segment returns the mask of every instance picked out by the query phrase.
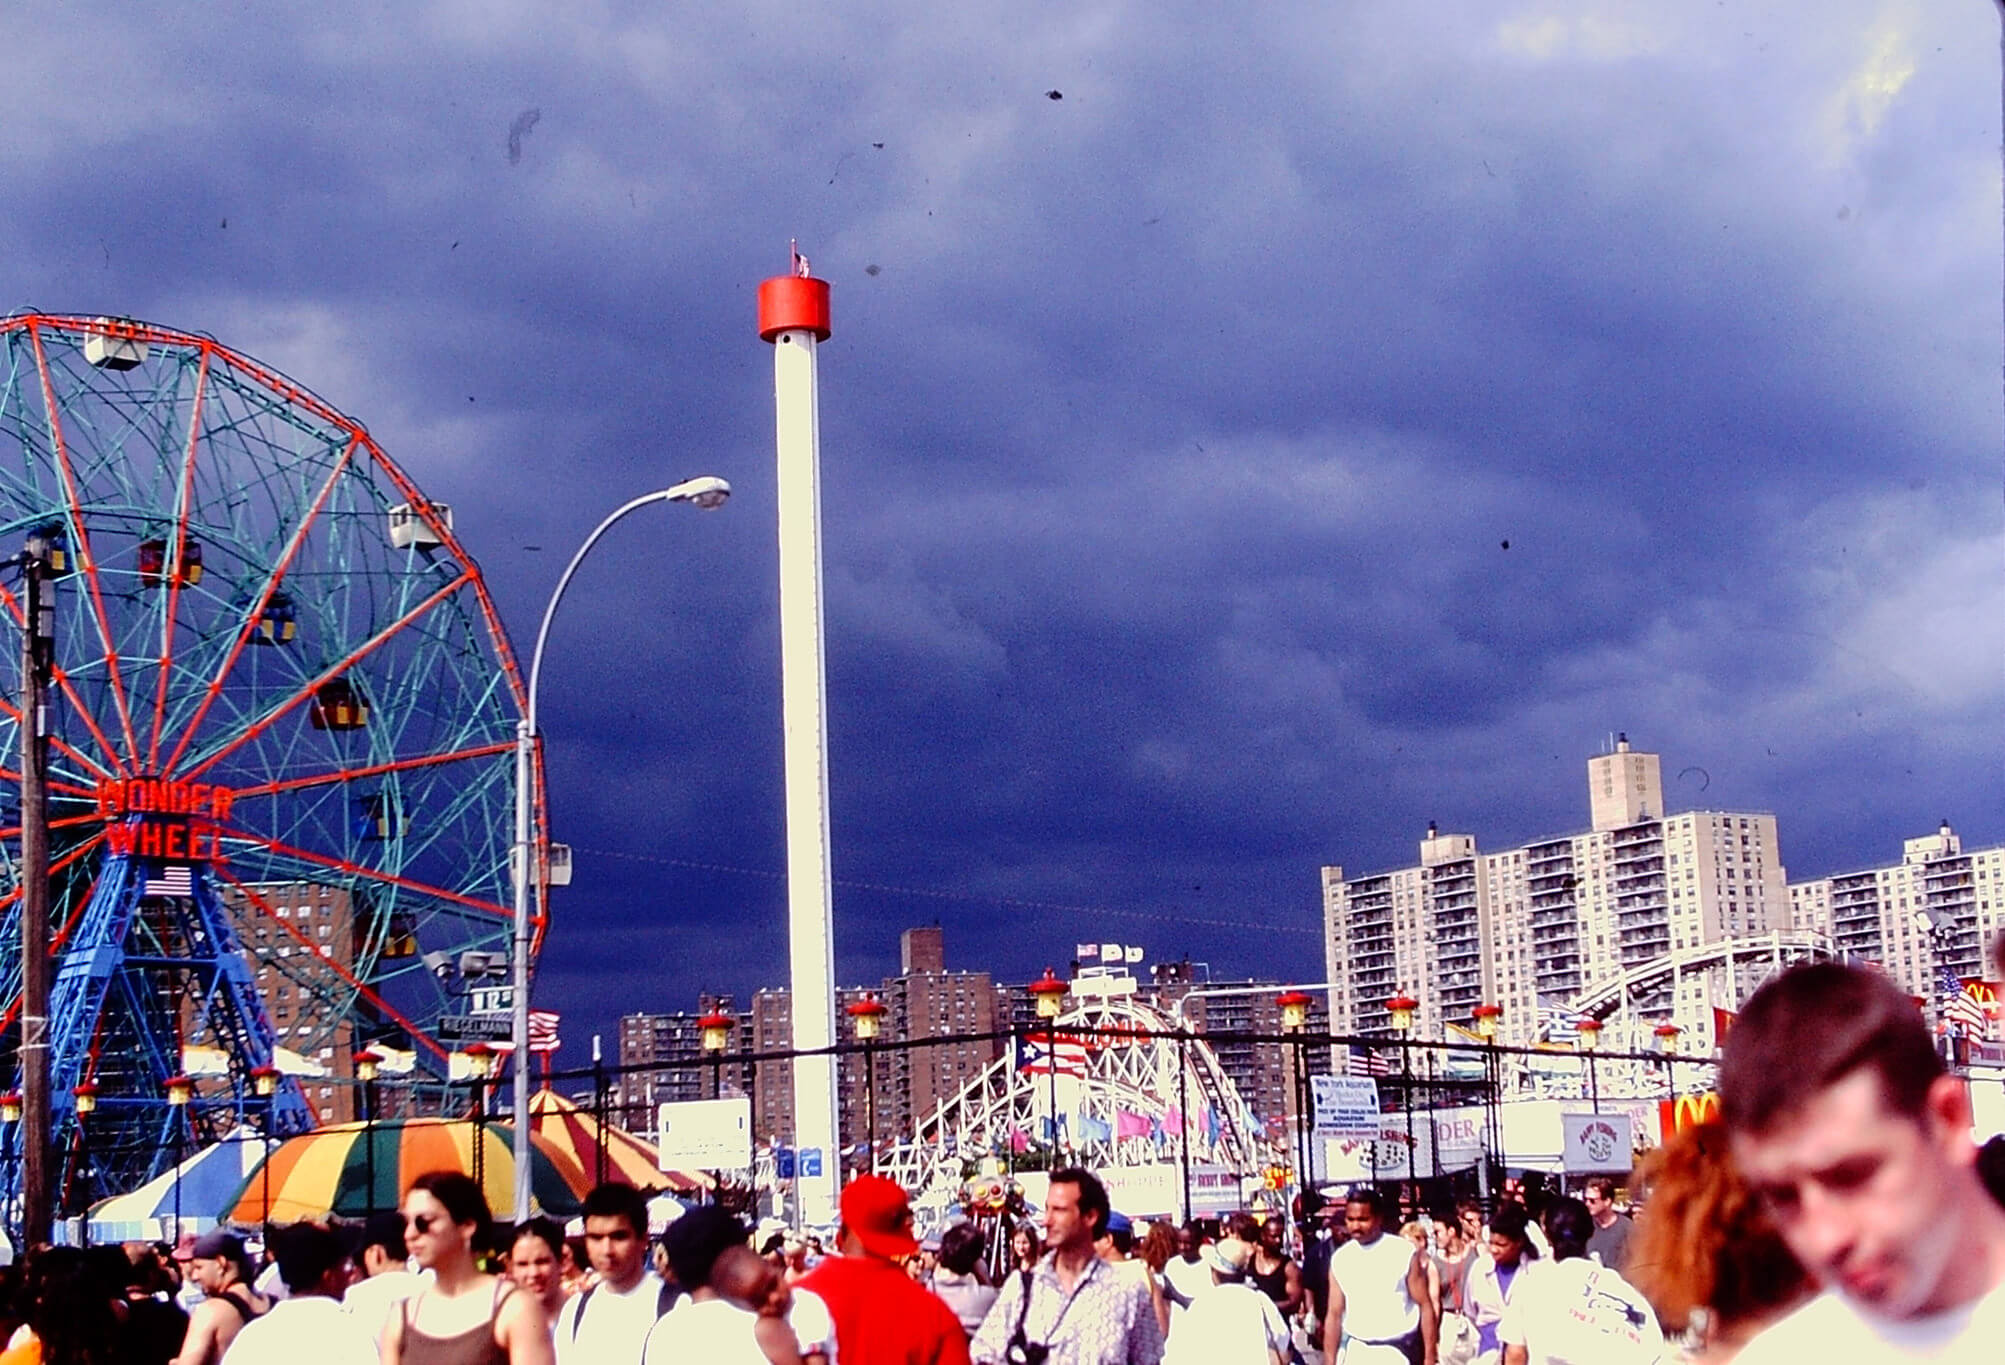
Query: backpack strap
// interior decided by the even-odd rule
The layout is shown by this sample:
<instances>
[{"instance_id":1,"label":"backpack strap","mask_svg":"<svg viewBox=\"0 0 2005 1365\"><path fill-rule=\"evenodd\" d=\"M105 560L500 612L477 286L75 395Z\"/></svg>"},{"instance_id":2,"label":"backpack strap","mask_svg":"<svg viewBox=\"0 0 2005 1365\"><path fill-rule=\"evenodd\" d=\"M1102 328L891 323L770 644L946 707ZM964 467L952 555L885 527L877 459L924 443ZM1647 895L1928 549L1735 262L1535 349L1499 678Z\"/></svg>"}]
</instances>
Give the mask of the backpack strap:
<instances>
[{"instance_id":1,"label":"backpack strap","mask_svg":"<svg viewBox=\"0 0 2005 1365\"><path fill-rule=\"evenodd\" d=\"M585 1311L598 1285L594 1284L585 1289L576 1299L576 1306L571 1329L571 1339L575 1345Z\"/></svg>"},{"instance_id":2,"label":"backpack strap","mask_svg":"<svg viewBox=\"0 0 2005 1365\"><path fill-rule=\"evenodd\" d=\"M674 1308L682 1297L681 1285L665 1279L661 1283L657 1298L657 1318L664 1316Z\"/></svg>"}]
</instances>

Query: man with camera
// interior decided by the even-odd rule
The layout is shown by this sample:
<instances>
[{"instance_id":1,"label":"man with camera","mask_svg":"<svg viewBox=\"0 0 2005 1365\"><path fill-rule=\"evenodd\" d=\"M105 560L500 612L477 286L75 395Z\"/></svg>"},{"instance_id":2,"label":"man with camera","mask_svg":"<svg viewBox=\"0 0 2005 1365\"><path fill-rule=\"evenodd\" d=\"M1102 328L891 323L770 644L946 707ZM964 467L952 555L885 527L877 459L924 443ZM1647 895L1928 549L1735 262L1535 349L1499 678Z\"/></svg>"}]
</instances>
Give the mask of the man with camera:
<instances>
[{"instance_id":1,"label":"man with camera","mask_svg":"<svg viewBox=\"0 0 2005 1365\"><path fill-rule=\"evenodd\" d=\"M1067 1167L1051 1174L1045 1205L1047 1252L1034 1268L1010 1276L970 1346L975 1365L1161 1365L1163 1340L1148 1290L1142 1282L1119 1274L1096 1255L1095 1240L1109 1218L1110 1203L1104 1186L1090 1171Z\"/></svg>"}]
</instances>

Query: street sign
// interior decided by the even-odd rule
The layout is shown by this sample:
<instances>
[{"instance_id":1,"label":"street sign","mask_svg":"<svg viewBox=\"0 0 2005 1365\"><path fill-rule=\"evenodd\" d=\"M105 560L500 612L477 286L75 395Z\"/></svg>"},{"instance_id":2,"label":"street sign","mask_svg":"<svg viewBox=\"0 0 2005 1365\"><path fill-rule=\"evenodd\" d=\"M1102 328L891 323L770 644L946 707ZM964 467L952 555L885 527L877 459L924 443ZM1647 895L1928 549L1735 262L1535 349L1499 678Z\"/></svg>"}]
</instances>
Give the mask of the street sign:
<instances>
[{"instance_id":1,"label":"street sign","mask_svg":"<svg viewBox=\"0 0 2005 1365\"><path fill-rule=\"evenodd\" d=\"M488 1015L467 1014L463 1015L441 1015L436 1029L437 1038L446 1041L507 1041L511 1035L511 1021L507 1015Z\"/></svg>"},{"instance_id":2,"label":"street sign","mask_svg":"<svg viewBox=\"0 0 2005 1365\"><path fill-rule=\"evenodd\" d=\"M467 1005L469 1013L477 1015L507 1015L513 1010L514 991L512 986L471 988L467 992Z\"/></svg>"},{"instance_id":3,"label":"street sign","mask_svg":"<svg viewBox=\"0 0 2005 1365\"><path fill-rule=\"evenodd\" d=\"M1376 1081L1369 1077L1315 1076L1310 1079L1313 1097L1314 1130L1319 1136L1366 1140L1375 1140L1380 1134L1381 1106Z\"/></svg>"},{"instance_id":4,"label":"street sign","mask_svg":"<svg viewBox=\"0 0 2005 1365\"><path fill-rule=\"evenodd\" d=\"M823 1172L822 1150L818 1148L805 1148L800 1151L799 1156L800 1173L802 1178L819 1178Z\"/></svg>"}]
</instances>

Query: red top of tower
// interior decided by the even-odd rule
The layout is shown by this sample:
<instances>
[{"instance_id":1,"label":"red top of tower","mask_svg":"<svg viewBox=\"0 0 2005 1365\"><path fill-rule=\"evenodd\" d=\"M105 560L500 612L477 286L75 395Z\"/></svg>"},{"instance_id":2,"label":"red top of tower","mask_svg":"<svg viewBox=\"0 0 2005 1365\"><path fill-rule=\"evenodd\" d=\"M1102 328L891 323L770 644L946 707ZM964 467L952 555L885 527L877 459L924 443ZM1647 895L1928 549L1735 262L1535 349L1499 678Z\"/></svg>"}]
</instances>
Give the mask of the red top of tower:
<instances>
[{"instance_id":1,"label":"red top of tower","mask_svg":"<svg viewBox=\"0 0 2005 1365\"><path fill-rule=\"evenodd\" d=\"M758 290L759 333L762 339L771 342L781 333L792 330L810 330L818 342L831 336L830 292L828 282L812 277L808 259L790 242L792 268L789 274L764 280Z\"/></svg>"}]
</instances>

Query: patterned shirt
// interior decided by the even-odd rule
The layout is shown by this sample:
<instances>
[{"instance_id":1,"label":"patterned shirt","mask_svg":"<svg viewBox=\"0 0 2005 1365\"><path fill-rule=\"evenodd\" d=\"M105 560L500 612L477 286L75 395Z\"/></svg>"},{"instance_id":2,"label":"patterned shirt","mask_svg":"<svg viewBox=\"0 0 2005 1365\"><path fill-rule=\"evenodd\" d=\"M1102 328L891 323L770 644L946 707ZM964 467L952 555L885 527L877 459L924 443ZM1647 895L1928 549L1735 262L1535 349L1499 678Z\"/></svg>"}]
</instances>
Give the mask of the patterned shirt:
<instances>
[{"instance_id":1,"label":"patterned shirt","mask_svg":"<svg viewBox=\"0 0 2005 1365\"><path fill-rule=\"evenodd\" d=\"M1024 1323L1025 1340L1050 1347L1048 1365L1160 1365L1164 1346L1146 1282L1095 1258L1069 1294L1062 1288L1055 1267L1055 1253L1047 1253L1030 1276L1030 1300ZM1025 1290L1024 1272L1011 1273L971 1345L971 1356L978 1365L1001 1365L1016 1329Z\"/></svg>"}]
</instances>

